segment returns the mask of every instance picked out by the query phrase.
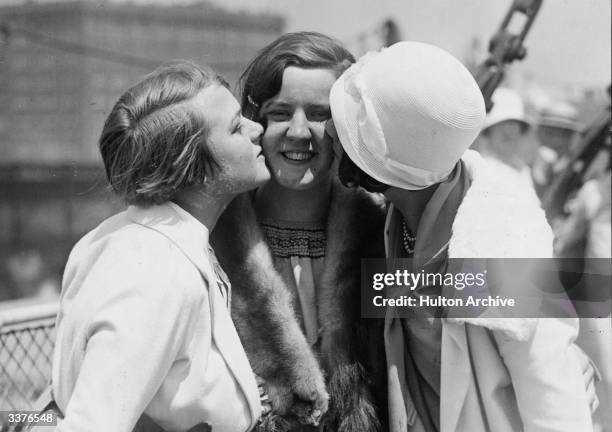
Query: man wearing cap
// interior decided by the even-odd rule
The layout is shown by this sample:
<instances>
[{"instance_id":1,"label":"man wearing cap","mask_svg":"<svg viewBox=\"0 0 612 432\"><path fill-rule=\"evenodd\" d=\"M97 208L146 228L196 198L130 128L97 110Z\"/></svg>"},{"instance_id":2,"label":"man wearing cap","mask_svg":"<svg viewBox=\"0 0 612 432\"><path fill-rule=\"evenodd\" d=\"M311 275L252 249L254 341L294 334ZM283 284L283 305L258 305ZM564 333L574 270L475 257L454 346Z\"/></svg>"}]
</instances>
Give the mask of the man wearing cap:
<instances>
[{"instance_id":1,"label":"man wearing cap","mask_svg":"<svg viewBox=\"0 0 612 432\"><path fill-rule=\"evenodd\" d=\"M450 258L552 257L552 234L541 210L520 193L499 183L482 158L475 151L466 151L480 131L485 117L484 101L476 83L465 67L447 52L428 44L413 42L400 42L380 52L366 56L344 73L332 87L330 101L335 130L345 153L340 174L345 183L357 183L373 191L382 192L390 202L385 232L387 258L409 257L429 265L429 271L446 272ZM440 318L439 309L412 308L410 319L400 318L390 307L385 320L385 344L388 378L389 430L393 432L445 432L588 431L593 428L578 354L573 344L577 331L577 320L537 319ZM356 173L349 175L351 163L357 167Z\"/></svg>"},{"instance_id":2,"label":"man wearing cap","mask_svg":"<svg viewBox=\"0 0 612 432\"><path fill-rule=\"evenodd\" d=\"M537 143L531 132L531 126L526 117L522 98L516 91L508 88L499 88L493 95L493 108L486 116L482 131L471 148L477 149L495 172L498 180L507 182L509 187L521 188L524 194L534 200L540 205L532 180L530 167L534 160L537 150Z\"/></svg>"}]
</instances>

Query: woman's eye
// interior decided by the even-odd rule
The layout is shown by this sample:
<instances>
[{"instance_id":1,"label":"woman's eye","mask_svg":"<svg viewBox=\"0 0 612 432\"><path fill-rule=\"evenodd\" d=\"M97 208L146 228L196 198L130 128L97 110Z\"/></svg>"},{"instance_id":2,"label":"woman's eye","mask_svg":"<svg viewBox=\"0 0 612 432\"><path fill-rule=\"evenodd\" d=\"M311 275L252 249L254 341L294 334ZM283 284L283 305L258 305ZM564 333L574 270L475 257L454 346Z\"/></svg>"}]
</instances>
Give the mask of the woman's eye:
<instances>
[{"instance_id":1,"label":"woman's eye","mask_svg":"<svg viewBox=\"0 0 612 432\"><path fill-rule=\"evenodd\" d=\"M288 111L284 110L272 110L266 113L268 119L275 121L285 121L291 119L292 114Z\"/></svg>"},{"instance_id":2,"label":"woman's eye","mask_svg":"<svg viewBox=\"0 0 612 432\"><path fill-rule=\"evenodd\" d=\"M313 111L308 114L308 120L313 121L321 122L322 121L326 121L330 119L331 117L331 112L329 111Z\"/></svg>"},{"instance_id":3,"label":"woman's eye","mask_svg":"<svg viewBox=\"0 0 612 432\"><path fill-rule=\"evenodd\" d=\"M241 132L242 128L242 123L238 123L234 128L233 132L234 134L239 133Z\"/></svg>"}]
</instances>

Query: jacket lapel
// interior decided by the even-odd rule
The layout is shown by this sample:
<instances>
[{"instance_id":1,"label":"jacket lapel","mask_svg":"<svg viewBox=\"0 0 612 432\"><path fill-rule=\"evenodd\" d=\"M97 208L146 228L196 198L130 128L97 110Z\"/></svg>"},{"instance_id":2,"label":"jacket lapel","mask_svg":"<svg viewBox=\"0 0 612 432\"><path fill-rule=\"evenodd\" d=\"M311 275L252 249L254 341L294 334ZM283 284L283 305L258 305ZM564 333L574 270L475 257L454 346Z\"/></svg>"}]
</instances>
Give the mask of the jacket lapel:
<instances>
[{"instance_id":1,"label":"jacket lapel","mask_svg":"<svg viewBox=\"0 0 612 432\"><path fill-rule=\"evenodd\" d=\"M469 387L471 379L471 369L467 344L465 325L461 324L451 324L443 321L442 331L441 374L440 397L440 410L441 414L440 425L441 432L455 432L461 413Z\"/></svg>"},{"instance_id":2,"label":"jacket lapel","mask_svg":"<svg viewBox=\"0 0 612 432\"><path fill-rule=\"evenodd\" d=\"M252 422L251 427L253 427L260 416L261 408L258 390L254 375L233 323L228 309L224 299L218 289L209 289L210 296L212 320L213 321L212 334L218 349L224 358L226 363L232 372L242 389L250 409Z\"/></svg>"},{"instance_id":3,"label":"jacket lapel","mask_svg":"<svg viewBox=\"0 0 612 432\"><path fill-rule=\"evenodd\" d=\"M174 203L169 202L161 205L144 208L133 206L128 207L127 214L134 222L159 232L170 240L198 269L204 279L208 282L211 311L212 336L218 349L242 390L250 409L253 427L259 417L261 408L257 386L253 373L232 321L224 299L218 289L216 283L209 283L217 280L212 265L212 258L208 253L208 230L194 218Z\"/></svg>"}]
</instances>

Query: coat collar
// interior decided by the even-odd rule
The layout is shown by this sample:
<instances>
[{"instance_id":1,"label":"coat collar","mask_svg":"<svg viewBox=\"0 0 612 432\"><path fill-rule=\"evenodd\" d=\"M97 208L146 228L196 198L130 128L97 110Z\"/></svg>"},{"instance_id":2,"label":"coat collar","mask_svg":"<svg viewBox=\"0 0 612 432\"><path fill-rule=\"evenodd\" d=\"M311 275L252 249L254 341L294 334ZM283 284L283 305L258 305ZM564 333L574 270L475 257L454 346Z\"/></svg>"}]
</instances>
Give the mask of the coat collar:
<instances>
[{"instance_id":1,"label":"coat collar","mask_svg":"<svg viewBox=\"0 0 612 432\"><path fill-rule=\"evenodd\" d=\"M449 258L552 258L552 246L553 238L552 231L545 218L544 212L535 200L525 194L524 189L516 187L512 188L497 177L488 164L477 152L468 150L462 158L472 182L458 211L453 225L452 236L449 246ZM491 330L503 331L509 337L516 340L525 340L532 334L537 324L537 318L504 318L492 316L487 318L451 318L449 322L470 324L485 327Z\"/></svg>"},{"instance_id":2,"label":"coat collar","mask_svg":"<svg viewBox=\"0 0 612 432\"><path fill-rule=\"evenodd\" d=\"M250 409L252 428L260 416L261 408L258 391L253 372L243 349L232 321L224 299L219 291L209 287L216 287L217 278L212 267L212 258L209 252L209 232L205 226L175 203L168 202L164 204L145 208L134 206L130 206L127 211L127 215L133 222L157 231L166 237L194 264L208 284L211 309L212 336L218 349L242 390Z\"/></svg>"},{"instance_id":3,"label":"coat collar","mask_svg":"<svg viewBox=\"0 0 612 432\"><path fill-rule=\"evenodd\" d=\"M552 258L552 231L538 202L526 194L523 188L514 185L510 185L498 176L477 152L469 150L461 157L472 182L459 208L453 224L451 241L449 245L449 257L454 258Z\"/></svg>"},{"instance_id":4,"label":"coat collar","mask_svg":"<svg viewBox=\"0 0 612 432\"><path fill-rule=\"evenodd\" d=\"M208 251L209 232L205 226L175 203L168 202L164 204L147 207L129 206L127 212L128 217L134 222L152 229L162 234L175 244L200 271L208 281L210 275L214 275Z\"/></svg>"}]
</instances>

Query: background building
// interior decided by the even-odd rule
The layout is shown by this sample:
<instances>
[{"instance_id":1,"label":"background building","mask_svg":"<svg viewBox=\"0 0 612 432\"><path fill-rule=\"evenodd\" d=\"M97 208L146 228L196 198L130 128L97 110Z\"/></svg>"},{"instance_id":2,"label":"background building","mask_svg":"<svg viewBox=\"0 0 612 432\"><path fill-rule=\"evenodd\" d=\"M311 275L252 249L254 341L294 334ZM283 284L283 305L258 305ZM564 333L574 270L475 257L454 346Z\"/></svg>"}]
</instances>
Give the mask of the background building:
<instances>
[{"instance_id":1,"label":"background building","mask_svg":"<svg viewBox=\"0 0 612 432\"><path fill-rule=\"evenodd\" d=\"M190 59L213 67L235 85L241 72L256 52L282 32L285 23L280 16L227 12L207 3L171 7L74 1L61 3L27 4L0 8L0 300L39 293L58 283L69 250L77 239L121 206L108 192L96 145L105 117L121 93L162 62L178 58Z\"/></svg>"}]
</instances>

